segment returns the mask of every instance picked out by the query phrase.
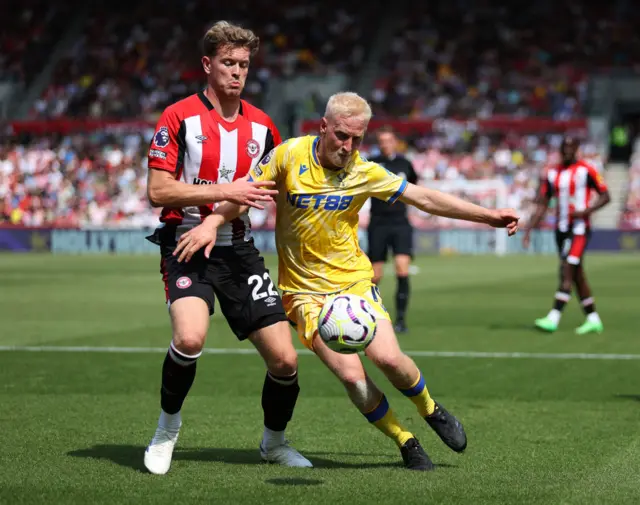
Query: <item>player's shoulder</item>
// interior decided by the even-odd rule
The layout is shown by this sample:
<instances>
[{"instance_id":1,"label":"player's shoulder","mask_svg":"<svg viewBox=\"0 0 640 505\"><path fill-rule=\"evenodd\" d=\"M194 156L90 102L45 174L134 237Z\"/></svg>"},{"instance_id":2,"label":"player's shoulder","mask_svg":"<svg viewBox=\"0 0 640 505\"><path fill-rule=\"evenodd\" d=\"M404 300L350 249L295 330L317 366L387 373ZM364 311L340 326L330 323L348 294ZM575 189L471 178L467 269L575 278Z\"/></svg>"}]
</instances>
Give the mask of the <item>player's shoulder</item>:
<instances>
[{"instance_id":1,"label":"player's shoulder","mask_svg":"<svg viewBox=\"0 0 640 505\"><path fill-rule=\"evenodd\" d=\"M578 160L576 164L581 167L585 168L590 172L595 173L599 173L600 171L599 167L592 160L588 160L583 158Z\"/></svg>"},{"instance_id":2,"label":"player's shoulder","mask_svg":"<svg viewBox=\"0 0 640 505\"><path fill-rule=\"evenodd\" d=\"M242 116L248 120L252 122L258 123L271 128L274 124L270 116L265 112L261 109L242 99L241 101L242 109Z\"/></svg>"},{"instance_id":3,"label":"player's shoulder","mask_svg":"<svg viewBox=\"0 0 640 505\"><path fill-rule=\"evenodd\" d=\"M370 159L358 151L355 156L353 162L353 166L355 171L362 173L368 173L374 171L382 170L386 172L391 175L395 175L382 165L379 161L381 161L381 158L375 157Z\"/></svg>"},{"instance_id":4,"label":"player's shoulder","mask_svg":"<svg viewBox=\"0 0 640 505\"><path fill-rule=\"evenodd\" d=\"M206 106L198 94L194 94L177 101L165 108L163 112L163 116L179 120L180 121L188 117L201 114L207 111Z\"/></svg>"},{"instance_id":5,"label":"player's shoulder","mask_svg":"<svg viewBox=\"0 0 640 505\"><path fill-rule=\"evenodd\" d=\"M316 136L301 136L297 137L292 137L283 141L280 145L276 147L277 151L283 154L288 154L293 156L296 158L300 158L306 156L312 152L312 145L319 138Z\"/></svg>"}]
</instances>

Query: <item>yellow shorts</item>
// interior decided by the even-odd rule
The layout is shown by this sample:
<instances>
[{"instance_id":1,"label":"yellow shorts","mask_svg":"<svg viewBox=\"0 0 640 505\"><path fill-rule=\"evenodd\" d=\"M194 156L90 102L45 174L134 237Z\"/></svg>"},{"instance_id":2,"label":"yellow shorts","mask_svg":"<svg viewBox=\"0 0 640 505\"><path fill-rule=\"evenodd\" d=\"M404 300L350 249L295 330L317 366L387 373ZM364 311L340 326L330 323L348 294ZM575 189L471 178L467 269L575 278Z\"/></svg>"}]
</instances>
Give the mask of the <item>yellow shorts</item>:
<instances>
[{"instance_id":1,"label":"yellow shorts","mask_svg":"<svg viewBox=\"0 0 640 505\"><path fill-rule=\"evenodd\" d=\"M304 294L284 292L282 299L285 311L289 320L296 325L297 332L301 341L308 349L313 350L313 341L317 332L318 318L326 299L341 294L353 294L366 299L374 311L377 319L390 320L389 314L384 306L377 286L365 279L340 292L328 294Z\"/></svg>"}]
</instances>

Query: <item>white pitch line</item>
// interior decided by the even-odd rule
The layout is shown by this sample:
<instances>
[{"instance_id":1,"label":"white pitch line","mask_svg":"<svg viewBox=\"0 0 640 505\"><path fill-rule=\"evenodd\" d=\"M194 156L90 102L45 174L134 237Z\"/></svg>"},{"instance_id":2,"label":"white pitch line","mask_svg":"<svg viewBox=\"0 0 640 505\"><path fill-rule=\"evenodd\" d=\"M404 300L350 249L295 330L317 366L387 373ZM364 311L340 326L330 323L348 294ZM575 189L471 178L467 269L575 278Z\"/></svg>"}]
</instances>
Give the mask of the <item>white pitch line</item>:
<instances>
[{"instance_id":1,"label":"white pitch line","mask_svg":"<svg viewBox=\"0 0 640 505\"><path fill-rule=\"evenodd\" d=\"M640 354L604 354L582 353L541 353L519 352L486 352L464 351L406 351L407 355L415 357L447 357L451 358L486 359L546 359L569 360L640 360ZM167 353L167 347L100 347L78 346L0 346L0 352L56 352L79 353ZM248 355L257 354L256 349L228 348L205 348L202 353L207 354L240 355ZM298 349L298 353L304 355L312 354L308 349Z\"/></svg>"}]
</instances>

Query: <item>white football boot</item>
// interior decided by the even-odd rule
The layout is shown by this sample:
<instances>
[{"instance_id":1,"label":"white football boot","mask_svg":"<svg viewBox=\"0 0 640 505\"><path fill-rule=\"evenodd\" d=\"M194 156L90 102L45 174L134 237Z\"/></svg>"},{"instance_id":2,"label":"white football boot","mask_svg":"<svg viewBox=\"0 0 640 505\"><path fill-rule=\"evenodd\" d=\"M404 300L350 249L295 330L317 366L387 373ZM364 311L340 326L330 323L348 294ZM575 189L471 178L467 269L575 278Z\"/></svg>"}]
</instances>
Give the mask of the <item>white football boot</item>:
<instances>
[{"instance_id":1,"label":"white football boot","mask_svg":"<svg viewBox=\"0 0 640 505\"><path fill-rule=\"evenodd\" d=\"M172 426L163 426L160 421L153 438L146 449L144 459L144 465L150 473L158 475L164 475L169 471L171 464L173 451L178 439L181 423L178 417L177 428ZM161 421L163 417L161 414Z\"/></svg>"},{"instance_id":2,"label":"white football boot","mask_svg":"<svg viewBox=\"0 0 640 505\"><path fill-rule=\"evenodd\" d=\"M289 467L313 467L312 463L298 452L297 450L288 445L288 441L284 441L283 443L266 447L263 441L260 445L260 453L263 460L270 463L274 463Z\"/></svg>"}]
</instances>

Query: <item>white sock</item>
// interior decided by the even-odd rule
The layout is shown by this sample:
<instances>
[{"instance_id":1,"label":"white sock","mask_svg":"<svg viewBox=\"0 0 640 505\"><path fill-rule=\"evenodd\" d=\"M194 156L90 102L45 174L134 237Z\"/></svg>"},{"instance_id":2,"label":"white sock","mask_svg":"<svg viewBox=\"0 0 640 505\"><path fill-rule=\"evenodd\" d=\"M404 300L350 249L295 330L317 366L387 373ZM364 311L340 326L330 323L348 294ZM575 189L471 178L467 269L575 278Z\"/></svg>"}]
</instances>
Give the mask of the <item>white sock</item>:
<instances>
[{"instance_id":1,"label":"white sock","mask_svg":"<svg viewBox=\"0 0 640 505\"><path fill-rule=\"evenodd\" d=\"M562 313L556 309L553 309L548 313L547 318L549 319L556 325L558 325L560 321Z\"/></svg>"},{"instance_id":2,"label":"white sock","mask_svg":"<svg viewBox=\"0 0 640 505\"><path fill-rule=\"evenodd\" d=\"M597 312L593 312L587 315L587 321L591 322L592 323L600 324L601 322L601 320Z\"/></svg>"},{"instance_id":3,"label":"white sock","mask_svg":"<svg viewBox=\"0 0 640 505\"><path fill-rule=\"evenodd\" d=\"M270 428L265 427L264 430L262 443L263 447L268 448L273 447L284 444L285 440L284 436L285 432L283 431L275 431L268 429Z\"/></svg>"},{"instance_id":4,"label":"white sock","mask_svg":"<svg viewBox=\"0 0 640 505\"><path fill-rule=\"evenodd\" d=\"M180 411L175 414L169 414L162 410L158 422L158 426L164 429L172 431L176 431L180 429L181 425L181 415Z\"/></svg>"}]
</instances>

